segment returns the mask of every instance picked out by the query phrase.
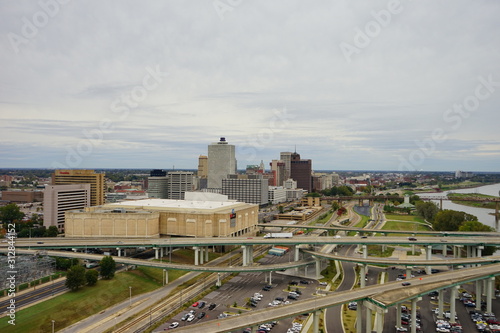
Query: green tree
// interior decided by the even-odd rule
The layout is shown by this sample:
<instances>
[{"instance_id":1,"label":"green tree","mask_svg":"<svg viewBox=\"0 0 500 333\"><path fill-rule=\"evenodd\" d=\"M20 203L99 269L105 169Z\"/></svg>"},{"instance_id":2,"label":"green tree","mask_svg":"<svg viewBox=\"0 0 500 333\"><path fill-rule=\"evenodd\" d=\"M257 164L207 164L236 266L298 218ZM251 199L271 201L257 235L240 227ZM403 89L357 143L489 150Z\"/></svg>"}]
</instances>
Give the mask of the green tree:
<instances>
[{"instance_id":1,"label":"green tree","mask_svg":"<svg viewBox=\"0 0 500 333\"><path fill-rule=\"evenodd\" d=\"M105 279L109 279L113 278L116 270L116 264L114 260L111 256L105 256L100 262L100 268L101 266L100 275Z\"/></svg>"},{"instance_id":2,"label":"green tree","mask_svg":"<svg viewBox=\"0 0 500 333\"><path fill-rule=\"evenodd\" d=\"M87 283L87 285L92 286L93 286L97 283L99 274L97 270L91 269L92 270L87 270L85 274L85 279Z\"/></svg>"},{"instance_id":3,"label":"green tree","mask_svg":"<svg viewBox=\"0 0 500 333\"><path fill-rule=\"evenodd\" d=\"M427 221L432 222L439 211L439 210L438 206L434 203L433 202L429 202L417 201L415 207L418 215L425 219Z\"/></svg>"},{"instance_id":4,"label":"green tree","mask_svg":"<svg viewBox=\"0 0 500 333\"><path fill-rule=\"evenodd\" d=\"M78 290L80 287L84 286L86 282L85 275L85 269L83 266L77 265L73 265L75 266L71 266L67 273L66 279L65 286L71 290L74 291Z\"/></svg>"},{"instance_id":5,"label":"green tree","mask_svg":"<svg viewBox=\"0 0 500 333\"><path fill-rule=\"evenodd\" d=\"M460 226L458 230L459 231L467 232L468 231L480 231L493 232L496 230L495 229L480 222L476 221L464 221Z\"/></svg>"},{"instance_id":6,"label":"green tree","mask_svg":"<svg viewBox=\"0 0 500 333\"><path fill-rule=\"evenodd\" d=\"M5 224L12 223L15 221L21 221L25 214L21 212L19 206L15 205L17 204L12 203L0 208L0 220Z\"/></svg>"},{"instance_id":7,"label":"green tree","mask_svg":"<svg viewBox=\"0 0 500 333\"><path fill-rule=\"evenodd\" d=\"M48 226L50 227L46 230L45 235L47 237L57 237L58 233L58 228L55 226Z\"/></svg>"},{"instance_id":8,"label":"green tree","mask_svg":"<svg viewBox=\"0 0 500 333\"><path fill-rule=\"evenodd\" d=\"M438 231L458 231L463 222L470 221L477 221L477 217L473 215L458 211L450 210L444 210L437 213L432 224L434 229Z\"/></svg>"}]
</instances>

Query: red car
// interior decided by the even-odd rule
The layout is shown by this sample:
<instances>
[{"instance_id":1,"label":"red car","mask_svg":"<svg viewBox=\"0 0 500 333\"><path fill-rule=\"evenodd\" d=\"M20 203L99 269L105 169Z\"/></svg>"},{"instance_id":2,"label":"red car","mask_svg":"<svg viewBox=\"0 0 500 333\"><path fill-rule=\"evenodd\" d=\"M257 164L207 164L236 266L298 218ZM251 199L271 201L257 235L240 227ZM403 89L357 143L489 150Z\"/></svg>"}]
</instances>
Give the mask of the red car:
<instances>
[{"instance_id":1,"label":"red car","mask_svg":"<svg viewBox=\"0 0 500 333\"><path fill-rule=\"evenodd\" d=\"M200 302L197 302L193 303L192 307L198 307L199 303Z\"/></svg>"}]
</instances>

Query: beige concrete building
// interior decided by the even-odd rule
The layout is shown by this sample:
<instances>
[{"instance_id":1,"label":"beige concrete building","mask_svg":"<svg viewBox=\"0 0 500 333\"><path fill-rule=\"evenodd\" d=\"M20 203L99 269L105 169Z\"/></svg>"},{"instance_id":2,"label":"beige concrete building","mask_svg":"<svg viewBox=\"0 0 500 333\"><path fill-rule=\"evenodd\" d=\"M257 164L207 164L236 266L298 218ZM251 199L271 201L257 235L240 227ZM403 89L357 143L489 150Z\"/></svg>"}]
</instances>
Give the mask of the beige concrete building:
<instances>
[{"instance_id":1,"label":"beige concrete building","mask_svg":"<svg viewBox=\"0 0 500 333\"><path fill-rule=\"evenodd\" d=\"M26 203L39 202L43 201L43 192L41 191L35 191L27 190L29 191L21 190L23 191L18 191L12 190L14 191L2 191L2 200L9 201L15 203Z\"/></svg>"},{"instance_id":2,"label":"beige concrete building","mask_svg":"<svg viewBox=\"0 0 500 333\"><path fill-rule=\"evenodd\" d=\"M81 210L66 212L66 237L148 237L152 238L164 236L205 237L223 237L238 236L255 232L258 221L258 205L244 203L232 201L203 201L156 199L147 199L109 204L97 207L92 207Z\"/></svg>"}]
</instances>

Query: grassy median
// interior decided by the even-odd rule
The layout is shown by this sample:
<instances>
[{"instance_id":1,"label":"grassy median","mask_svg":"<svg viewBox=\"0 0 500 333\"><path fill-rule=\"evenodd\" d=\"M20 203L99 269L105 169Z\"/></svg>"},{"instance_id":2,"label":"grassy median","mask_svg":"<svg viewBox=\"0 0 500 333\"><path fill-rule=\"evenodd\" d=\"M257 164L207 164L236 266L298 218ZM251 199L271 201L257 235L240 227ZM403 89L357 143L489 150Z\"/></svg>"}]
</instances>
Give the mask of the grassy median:
<instances>
[{"instance_id":1,"label":"grassy median","mask_svg":"<svg viewBox=\"0 0 500 333\"><path fill-rule=\"evenodd\" d=\"M92 315L100 312L113 305L124 301L129 298L129 286L132 287L132 295L142 294L156 289L161 286L161 282L149 279L141 270L135 270L116 274L114 278L110 280L99 280L96 286L92 287L84 287L75 292L68 292L24 309L18 309L16 312L15 326L8 324L9 317L3 317L0 321L0 332L30 332L34 333L43 332L51 332L52 328L52 320L55 320L55 331L59 330Z\"/></svg>"}]
</instances>

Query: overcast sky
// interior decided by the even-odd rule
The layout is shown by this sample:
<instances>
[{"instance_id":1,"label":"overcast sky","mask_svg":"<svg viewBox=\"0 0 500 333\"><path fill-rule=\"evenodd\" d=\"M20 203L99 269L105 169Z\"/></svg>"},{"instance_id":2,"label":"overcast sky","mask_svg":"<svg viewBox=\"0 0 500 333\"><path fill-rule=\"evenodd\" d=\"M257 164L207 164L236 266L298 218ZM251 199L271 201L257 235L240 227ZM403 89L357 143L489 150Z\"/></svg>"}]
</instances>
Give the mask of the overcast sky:
<instances>
[{"instance_id":1,"label":"overcast sky","mask_svg":"<svg viewBox=\"0 0 500 333\"><path fill-rule=\"evenodd\" d=\"M236 146L238 169L262 161L267 165L283 151L297 151L304 158L312 160L314 170L351 170L500 171L500 1L429 0L417 1L293 1L206 0L192 1L80 1L72 0L11 1L1 0L0 8L0 167L79 168L159 168L196 169L199 155L207 155L207 145L223 137Z\"/></svg>"}]
</instances>

